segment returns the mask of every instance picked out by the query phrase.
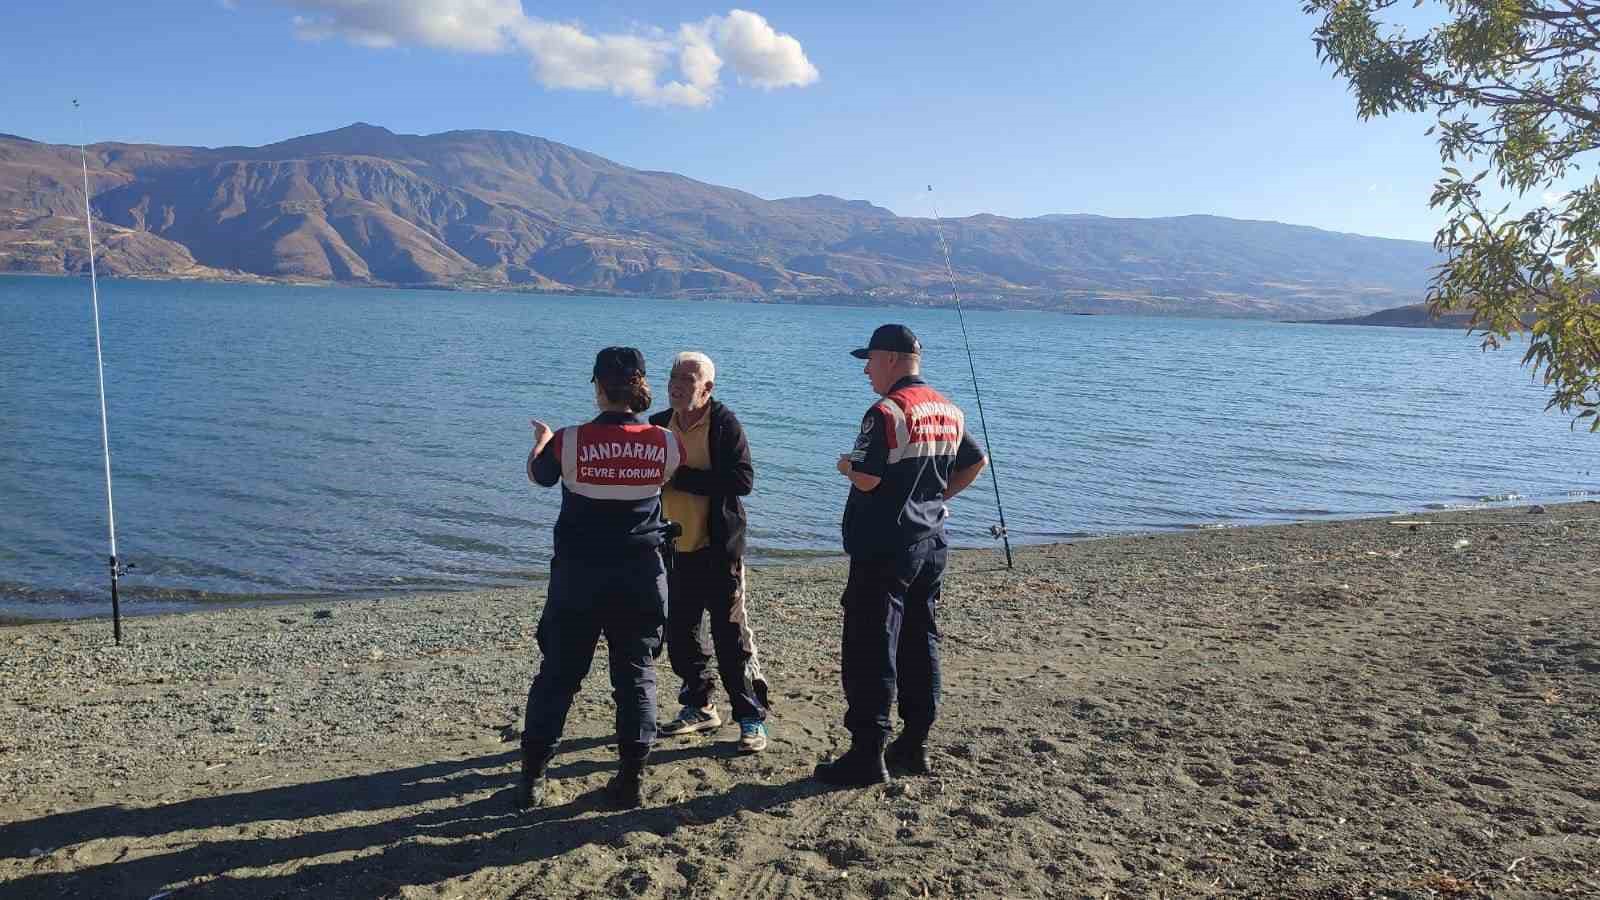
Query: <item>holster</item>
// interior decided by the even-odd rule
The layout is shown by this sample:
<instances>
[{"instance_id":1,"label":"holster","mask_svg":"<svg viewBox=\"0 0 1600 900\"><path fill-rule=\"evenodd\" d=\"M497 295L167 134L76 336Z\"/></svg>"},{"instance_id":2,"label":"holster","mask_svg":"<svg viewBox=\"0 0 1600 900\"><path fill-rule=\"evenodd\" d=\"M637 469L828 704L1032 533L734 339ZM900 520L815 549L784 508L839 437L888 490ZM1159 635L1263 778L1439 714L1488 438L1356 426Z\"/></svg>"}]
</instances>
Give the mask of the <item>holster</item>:
<instances>
[{"instance_id":1,"label":"holster","mask_svg":"<svg viewBox=\"0 0 1600 900\"><path fill-rule=\"evenodd\" d=\"M664 540L658 549L661 555L664 567L670 579L674 570L676 553L675 545L676 538L682 535L683 531L681 524L673 521L665 521L661 531Z\"/></svg>"}]
</instances>

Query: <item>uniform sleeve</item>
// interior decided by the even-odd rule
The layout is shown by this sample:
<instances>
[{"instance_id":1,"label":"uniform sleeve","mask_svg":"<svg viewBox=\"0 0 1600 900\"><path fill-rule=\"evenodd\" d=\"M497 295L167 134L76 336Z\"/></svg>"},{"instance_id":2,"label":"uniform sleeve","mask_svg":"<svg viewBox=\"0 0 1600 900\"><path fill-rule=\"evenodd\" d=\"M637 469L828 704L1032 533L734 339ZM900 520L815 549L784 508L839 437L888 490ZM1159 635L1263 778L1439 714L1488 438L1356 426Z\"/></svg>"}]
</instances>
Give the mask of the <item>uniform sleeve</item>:
<instances>
[{"instance_id":1,"label":"uniform sleeve","mask_svg":"<svg viewBox=\"0 0 1600 900\"><path fill-rule=\"evenodd\" d=\"M880 477L885 473L887 467L888 447L886 433L887 422L884 413L876 405L868 410L862 421L860 429L850 456L853 471Z\"/></svg>"},{"instance_id":2,"label":"uniform sleeve","mask_svg":"<svg viewBox=\"0 0 1600 900\"><path fill-rule=\"evenodd\" d=\"M674 432L669 429L664 429L667 433L668 440L675 446L676 454L676 460L675 464L664 469L663 478L663 485L672 481L676 473L689 470L684 463L687 451L682 439Z\"/></svg>"},{"instance_id":3,"label":"uniform sleeve","mask_svg":"<svg viewBox=\"0 0 1600 900\"><path fill-rule=\"evenodd\" d=\"M954 470L963 470L983 460L985 455L982 449L969 432L964 429L953 465Z\"/></svg>"},{"instance_id":4,"label":"uniform sleeve","mask_svg":"<svg viewBox=\"0 0 1600 900\"><path fill-rule=\"evenodd\" d=\"M561 446L564 430L558 430L538 455L529 457L528 470L530 478L539 485L547 487L554 486L561 478Z\"/></svg>"}]
</instances>

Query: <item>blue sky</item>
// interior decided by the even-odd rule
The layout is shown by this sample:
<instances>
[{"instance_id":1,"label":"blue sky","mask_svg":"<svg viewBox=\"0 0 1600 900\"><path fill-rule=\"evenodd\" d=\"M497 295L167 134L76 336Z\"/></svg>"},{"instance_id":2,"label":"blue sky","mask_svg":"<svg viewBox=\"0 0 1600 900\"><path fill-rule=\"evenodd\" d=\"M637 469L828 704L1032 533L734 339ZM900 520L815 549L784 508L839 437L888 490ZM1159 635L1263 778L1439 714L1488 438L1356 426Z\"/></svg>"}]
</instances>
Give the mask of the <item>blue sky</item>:
<instances>
[{"instance_id":1,"label":"blue sky","mask_svg":"<svg viewBox=\"0 0 1600 900\"><path fill-rule=\"evenodd\" d=\"M770 198L823 193L870 200L904 215L930 215L925 185L934 183L943 215L1081 213L1141 217L1203 213L1287 222L1380 236L1430 240L1441 216L1426 206L1440 163L1424 117L1358 122L1351 97L1317 62L1298 0L1231 0L1225 3L1012 2L1004 4L750 2L743 17L727 5L534 3L511 0L393 0L376 16L359 0L160 0L128 4L66 0L11 8L0 31L0 131L63 144L89 139L201 145L255 145L366 120L408 134L474 128L516 130L568 143L634 167L672 171ZM685 47L707 49L722 65L713 75L679 65ZM82 130L69 107L74 95L85 100ZM469 9L460 29L436 15Z\"/></svg>"}]
</instances>

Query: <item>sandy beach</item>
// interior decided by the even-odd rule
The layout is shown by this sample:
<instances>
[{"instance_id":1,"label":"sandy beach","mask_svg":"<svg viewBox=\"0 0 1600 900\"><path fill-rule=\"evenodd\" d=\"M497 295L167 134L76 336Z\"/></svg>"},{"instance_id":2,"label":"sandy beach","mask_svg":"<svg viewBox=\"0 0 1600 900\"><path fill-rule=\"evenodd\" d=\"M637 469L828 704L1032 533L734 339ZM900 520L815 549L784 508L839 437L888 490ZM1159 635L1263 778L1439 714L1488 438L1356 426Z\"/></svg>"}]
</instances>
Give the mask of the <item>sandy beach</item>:
<instances>
[{"instance_id":1,"label":"sandy beach","mask_svg":"<svg viewBox=\"0 0 1600 900\"><path fill-rule=\"evenodd\" d=\"M997 551L956 554L943 602L946 705L933 742L934 775L863 790L829 791L809 778L814 762L845 747L837 657L842 564L752 570L750 604L774 695L773 746L755 757L732 754L736 728L658 744L641 811L607 810L599 792L615 763L603 651L573 709L547 808L519 815L509 807L523 697L538 660L533 634L543 588L268 606L129 619L119 649L105 620L0 627L0 897L684 897L1542 897L1600 894L1600 503L1577 503L1540 510L1502 509L1127 537L1021 549L1011 572ZM675 679L661 660L663 715L675 714Z\"/></svg>"}]
</instances>

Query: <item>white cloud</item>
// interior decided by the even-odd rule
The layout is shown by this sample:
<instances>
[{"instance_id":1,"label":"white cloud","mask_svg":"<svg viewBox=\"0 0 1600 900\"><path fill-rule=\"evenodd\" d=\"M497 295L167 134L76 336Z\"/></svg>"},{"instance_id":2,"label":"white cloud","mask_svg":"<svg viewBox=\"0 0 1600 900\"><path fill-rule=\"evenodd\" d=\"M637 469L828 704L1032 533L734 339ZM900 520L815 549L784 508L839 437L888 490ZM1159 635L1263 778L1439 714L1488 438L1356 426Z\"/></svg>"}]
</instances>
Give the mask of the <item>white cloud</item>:
<instances>
[{"instance_id":1,"label":"white cloud","mask_svg":"<svg viewBox=\"0 0 1600 900\"><path fill-rule=\"evenodd\" d=\"M714 29L718 46L740 79L765 89L808 85L817 81L821 74L805 55L800 42L792 36L777 32L761 15L736 8L726 16L707 19L707 25Z\"/></svg>"},{"instance_id":2,"label":"white cloud","mask_svg":"<svg viewBox=\"0 0 1600 900\"><path fill-rule=\"evenodd\" d=\"M673 32L651 28L640 33L593 34L577 22L554 22L526 16L519 0L281 0L306 14L293 17L297 36L307 40L341 38L366 47L425 46L466 52L495 53L519 51L528 55L535 79L547 88L602 91L650 105L705 107L719 96L723 69L730 69L740 83L767 89L806 86L820 77L796 38L776 31L761 15L738 9L694 23L683 23Z\"/></svg>"},{"instance_id":3,"label":"white cloud","mask_svg":"<svg viewBox=\"0 0 1600 900\"><path fill-rule=\"evenodd\" d=\"M713 89L718 83L723 62L714 47L714 40L707 25L703 23L699 25L681 25L678 39L679 47L679 68L688 84L706 91Z\"/></svg>"},{"instance_id":4,"label":"white cloud","mask_svg":"<svg viewBox=\"0 0 1600 900\"><path fill-rule=\"evenodd\" d=\"M651 105L706 106L712 101L716 80L714 68L706 81L706 65L697 47L689 49L692 56L688 71L694 72L689 81L661 81L676 57L682 62L684 50L668 39L637 35L591 35L577 25L529 20L516 28L516 42L529 54L536 79L544 86L557 89L602 90Z\"/></svg>"},{"instance_id":5,"label":"white cloud","mask_svg":"<svg viewBox=\"0 0 1600 900\"><path fill-rule=\"evenodd\" d=\"M288 5L307 11L308 15L295 17L296 33L303 38L311 40L341 37L363 46L382 47L416 44L461 51L490 53L504 51L509 46L505 32L525 18L519 0L284 0Z\"/></svg>"}]
</instances>

